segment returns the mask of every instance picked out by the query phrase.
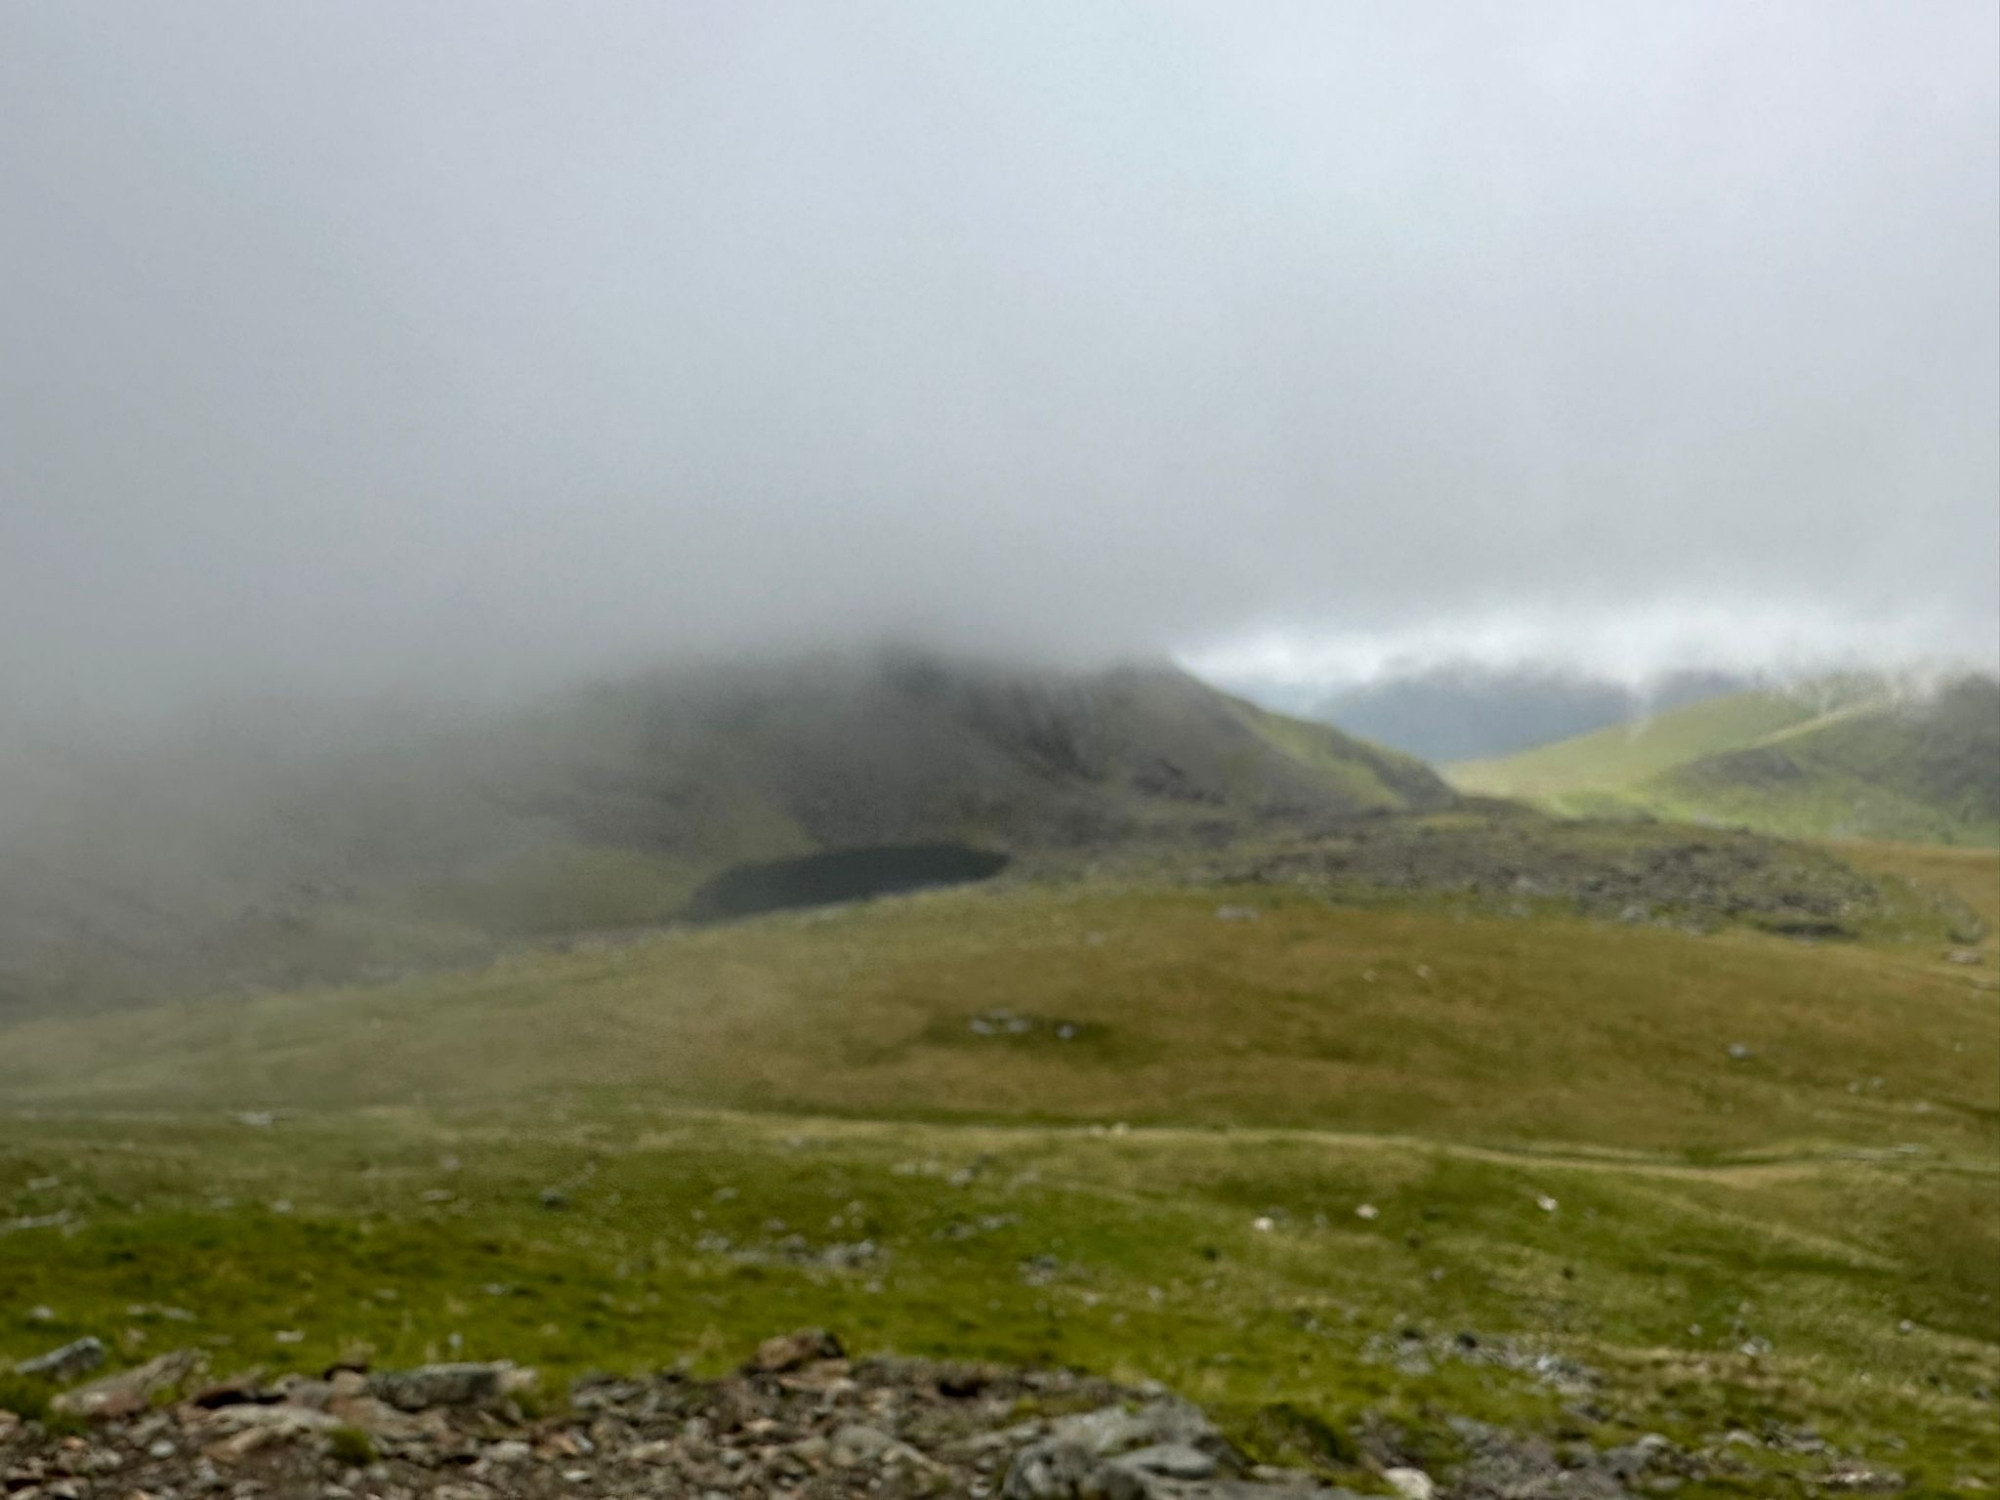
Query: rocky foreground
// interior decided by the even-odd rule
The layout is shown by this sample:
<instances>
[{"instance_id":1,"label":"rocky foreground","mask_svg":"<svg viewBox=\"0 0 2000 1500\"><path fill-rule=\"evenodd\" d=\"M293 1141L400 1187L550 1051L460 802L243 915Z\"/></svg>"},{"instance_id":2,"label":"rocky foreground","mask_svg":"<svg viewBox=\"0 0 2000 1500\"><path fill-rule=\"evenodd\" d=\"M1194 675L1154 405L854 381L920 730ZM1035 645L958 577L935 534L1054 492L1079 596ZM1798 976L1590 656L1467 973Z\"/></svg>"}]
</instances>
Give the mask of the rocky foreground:
<instances>
[{"instance_id":1,"label":"rocky foreground","mask_svg":"<svg viewBox=\"0 0 2000 1500\"><path fill-rule=\"evenodd\" d=\"M709 1382L669 1372L645 1379L584 1378L556 1413L531 1372L502 1364L447 1364L395 1372L337 1368L319 1377L205 1379L198 1356L182 1352L58 1394L37 1420L0 1411L0 1492L10 1500L179 1500L179 1496L308 1497L312 1500L518 1500L558 1496L904 1500L916 1496L998 1497L1002 1500L1325 1500L1355 1494L1302 1472L1251 1464L1197 1408L1158 1389L1128 1389L1082 1375L902 1359L847 1360L832 1336L813 1329L767 1341L739 1374ZM1391 1429L1367 1438L1360 1461L1369 1489L1415 1500L1603 1500L1675 1490L1688 1477L1750 1472L1727 1453L1686 1454L1658 1437L1604 1452L1576 1444L1562 1452L1467 1421L1451 1424L1465 1459L1434 1478L1411 1464ZM81 1345L62 1351L48 1372L64 1377L102 1353ZM1855 1473L1831 1488L1895 1488L1894 1477Z\"/></svg>"}]
</instances>

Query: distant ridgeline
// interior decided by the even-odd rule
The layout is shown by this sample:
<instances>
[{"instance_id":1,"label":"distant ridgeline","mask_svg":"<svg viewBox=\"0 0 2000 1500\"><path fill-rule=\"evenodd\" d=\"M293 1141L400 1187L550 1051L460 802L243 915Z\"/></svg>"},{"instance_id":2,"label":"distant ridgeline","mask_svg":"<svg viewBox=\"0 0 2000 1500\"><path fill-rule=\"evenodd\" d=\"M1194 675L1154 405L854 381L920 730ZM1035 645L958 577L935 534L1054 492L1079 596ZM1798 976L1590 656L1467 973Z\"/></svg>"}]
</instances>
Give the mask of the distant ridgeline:
<instances>
[{"instance_id":1,"label":"distant ridgeline","mask_svg":"<svg viewBox=\"0 0 2000 1500\"><path fill-rule=\"evenodd\" d=\"M1624 681L1553 669L1483 667L1472 664L1452 664L1348 686L1311 703L1309 716L1437 763L1494 759L1629 721L1643 711L1656 714L1756 686L1753 681L1716 672L1681 672L1654 681L1643 693Z\"/></svg>"},{"instance_id":2,"label":"distant ridgeline","mask_svg":"<svg viewBox=\"0 0 2000 1500\"><path fill-rule=\"evenodd\" d=\"M291 751L269 716L68 778L0 842L0 1014L49 1004L84 1006L204 989L290 986L477 961L512 942L845 898L987 873L1012 854L1150 843L1209 846L1258 829L1324 827L1362 814L1449 807L1456 794L1422 762L1231 698L1168 666L1084 673L1024 670L907 653L721 671L664 672L604 683L511 713L388 726Z\"/></svg>"},{"instance_id":3,"label":"distant ridgeline","mask_svg":"<svg viewBox=\"0 0 2000 1500\"><path fill-rule=\"evenodd\" d=\"M1917 693L1879 679L1852 677L1713 698L1632 724L1597 731L1502 759L1466 762L1447 768L1449 778L1463 791L1523 799L1564 815L1651 816L1743 827L1790 836L1848 837L1979 845L2000 844L2000 681L1975 674Z\"/></svg>"}]
</instances>

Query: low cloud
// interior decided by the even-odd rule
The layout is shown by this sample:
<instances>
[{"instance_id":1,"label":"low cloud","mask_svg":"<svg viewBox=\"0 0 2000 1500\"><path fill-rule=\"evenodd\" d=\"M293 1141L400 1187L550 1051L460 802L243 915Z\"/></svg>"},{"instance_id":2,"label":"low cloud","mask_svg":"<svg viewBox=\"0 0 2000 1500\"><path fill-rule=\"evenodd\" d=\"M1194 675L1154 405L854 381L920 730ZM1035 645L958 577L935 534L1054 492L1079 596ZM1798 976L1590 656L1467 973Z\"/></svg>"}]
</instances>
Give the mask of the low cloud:
<instances>
[{"instance_id":1,"label":"low cloud","mask_svg":"<svg viewBox=\"0 0 2000 1500\"><path fill-rule=\"evenodd\" d=\"M0 703L167 704L218 692L452 681L481 692L664 653L721 654L893 637L1056 656L1178 650L1193 661L1365 675L1400 659L1549 657L1613 674L1990 653L2000 601L2000 116L1990 4L1521 4L1479 11L1352 5L679 5L334 7L258 2L189 8L13 6L0 15Z\"/></svg>"},{"instance_id":2,"label":"low cloud","mask_svg":"<svg viewBox=\"0 0 2000 1500\"><path fill-rule=\"evenodd\" d=\"M1970 668L1992 670L2000 659L2000 643L1982 641L1975 624L1936 609L1876 618L1825 606L1711 599L1578 607L1519 607L1480 615L1442 618L1399 630L1333 632L1271 631L1188 652L1186 664L1202 676L1294 700L1301 690L1329 690L1461 668L1494 674L1545 671L1616 685L1640 697L1662 682L1688 670L1791 681L1849 670L1890 670L1918 677Z\"/></svg>"}]
</instances>

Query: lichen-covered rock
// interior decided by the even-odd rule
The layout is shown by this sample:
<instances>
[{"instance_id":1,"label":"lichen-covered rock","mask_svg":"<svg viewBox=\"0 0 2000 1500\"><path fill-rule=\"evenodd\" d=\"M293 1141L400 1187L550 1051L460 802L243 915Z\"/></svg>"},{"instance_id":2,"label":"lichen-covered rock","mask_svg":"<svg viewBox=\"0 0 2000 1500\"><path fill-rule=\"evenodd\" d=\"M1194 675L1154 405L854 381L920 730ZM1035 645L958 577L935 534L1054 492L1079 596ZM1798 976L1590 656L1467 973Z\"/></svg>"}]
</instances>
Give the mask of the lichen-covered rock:
<instances>
[{"instance_id":1,"label":"lichen-covered rock","mask_svg":"<svg viewBox=\"0 0 2000 1500\"><path fill-rule=\"evenodd\" d=\"M41 1377L58 1382L72 1381L101 1367L106 1357L106 1346L95 1336L86 1336L39 1356L21 1362L14 1367L18 1374Z\"/></svg>"},{"instance_id":2,"label":"lichen-covered rock","mask_svg":"<svg viewBox=\"0 0 2000 1500\"><path fill-rule=\"evenodd\" d=\"M767 1339L758 1348L751 1368L764 1373L783 1373L795 1370L817 1361L839 1359L843 1354L842 1346L836 1337L824 1329L810 1328Z\"/></svg>"},{"instance_id":3,"label":"lichen-covered rock","mask_svg":"<svg viewBox=\"0 0 2000 1500\"><path fill-rule=\"evenodd\" d=\"M50 1404L55 1411L94 1422L133 1416L148 1410L156 1396L182 1385L201 1365L201 1356L194 1350L168 1352L142 1365L113 1374L55 1397Z\"/></svg>"},{"instance_id":4,"label":"lichen-covered rock","mask_svg":"<svg viewBox=\"0 0 2000 1500\"><path fill-rule=\"evenodd\" d=\"M503 1395L503 1379L510 1366L494 1363L463 1363L432 1364L401 1371L380 1372L367 1377L367 1394L401 1411L414 1412L436 1407L482 1407L496 1404Z\"/></svg>"}]
</instances>

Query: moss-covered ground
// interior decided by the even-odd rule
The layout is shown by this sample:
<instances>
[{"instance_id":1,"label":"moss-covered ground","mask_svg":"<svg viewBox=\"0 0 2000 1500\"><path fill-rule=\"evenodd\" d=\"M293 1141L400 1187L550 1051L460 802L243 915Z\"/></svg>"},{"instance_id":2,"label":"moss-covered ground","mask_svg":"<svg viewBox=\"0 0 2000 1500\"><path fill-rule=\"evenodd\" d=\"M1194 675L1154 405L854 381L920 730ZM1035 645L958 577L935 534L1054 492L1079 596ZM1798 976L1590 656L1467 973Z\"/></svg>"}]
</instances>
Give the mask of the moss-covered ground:
<instances>
[{"instance_id":1,"label":"moss-covered ground","mask_svg":"<svg viewBox=\"0 0 2000 1500\"><path fill-rule=\"evenodd\" d=\"M209 1001L0 1031L0 1357L96 1332L126 1359L197 1343L221 1366L317 1367L337 1358L511 1357L552 1371L727 1362L774 1329L821 1322L863 1349L1065 1363L1179 1386L1271 1453L1298 1447L1337 1471L1366 1423L1392 1419L1448 1443L1450 1413L1607 1443L1655 1429L1688 1444L1807 1428L1937 1494L2000 1481L2000 1159L2000 1025L1991 963L1947 964L1933 936L1809 944L1739 929L1704 935L1540 912L1518 919L1425 899L1360 908L1300 890L1083 882L948 892L679 934L384 986ZM1759 1474L1681 1493L1800 1494L1816 1458L1759 1446ZM1935 880L1915 854L1887 852L1888 874Z\"/></svg>"}]
</instances>

